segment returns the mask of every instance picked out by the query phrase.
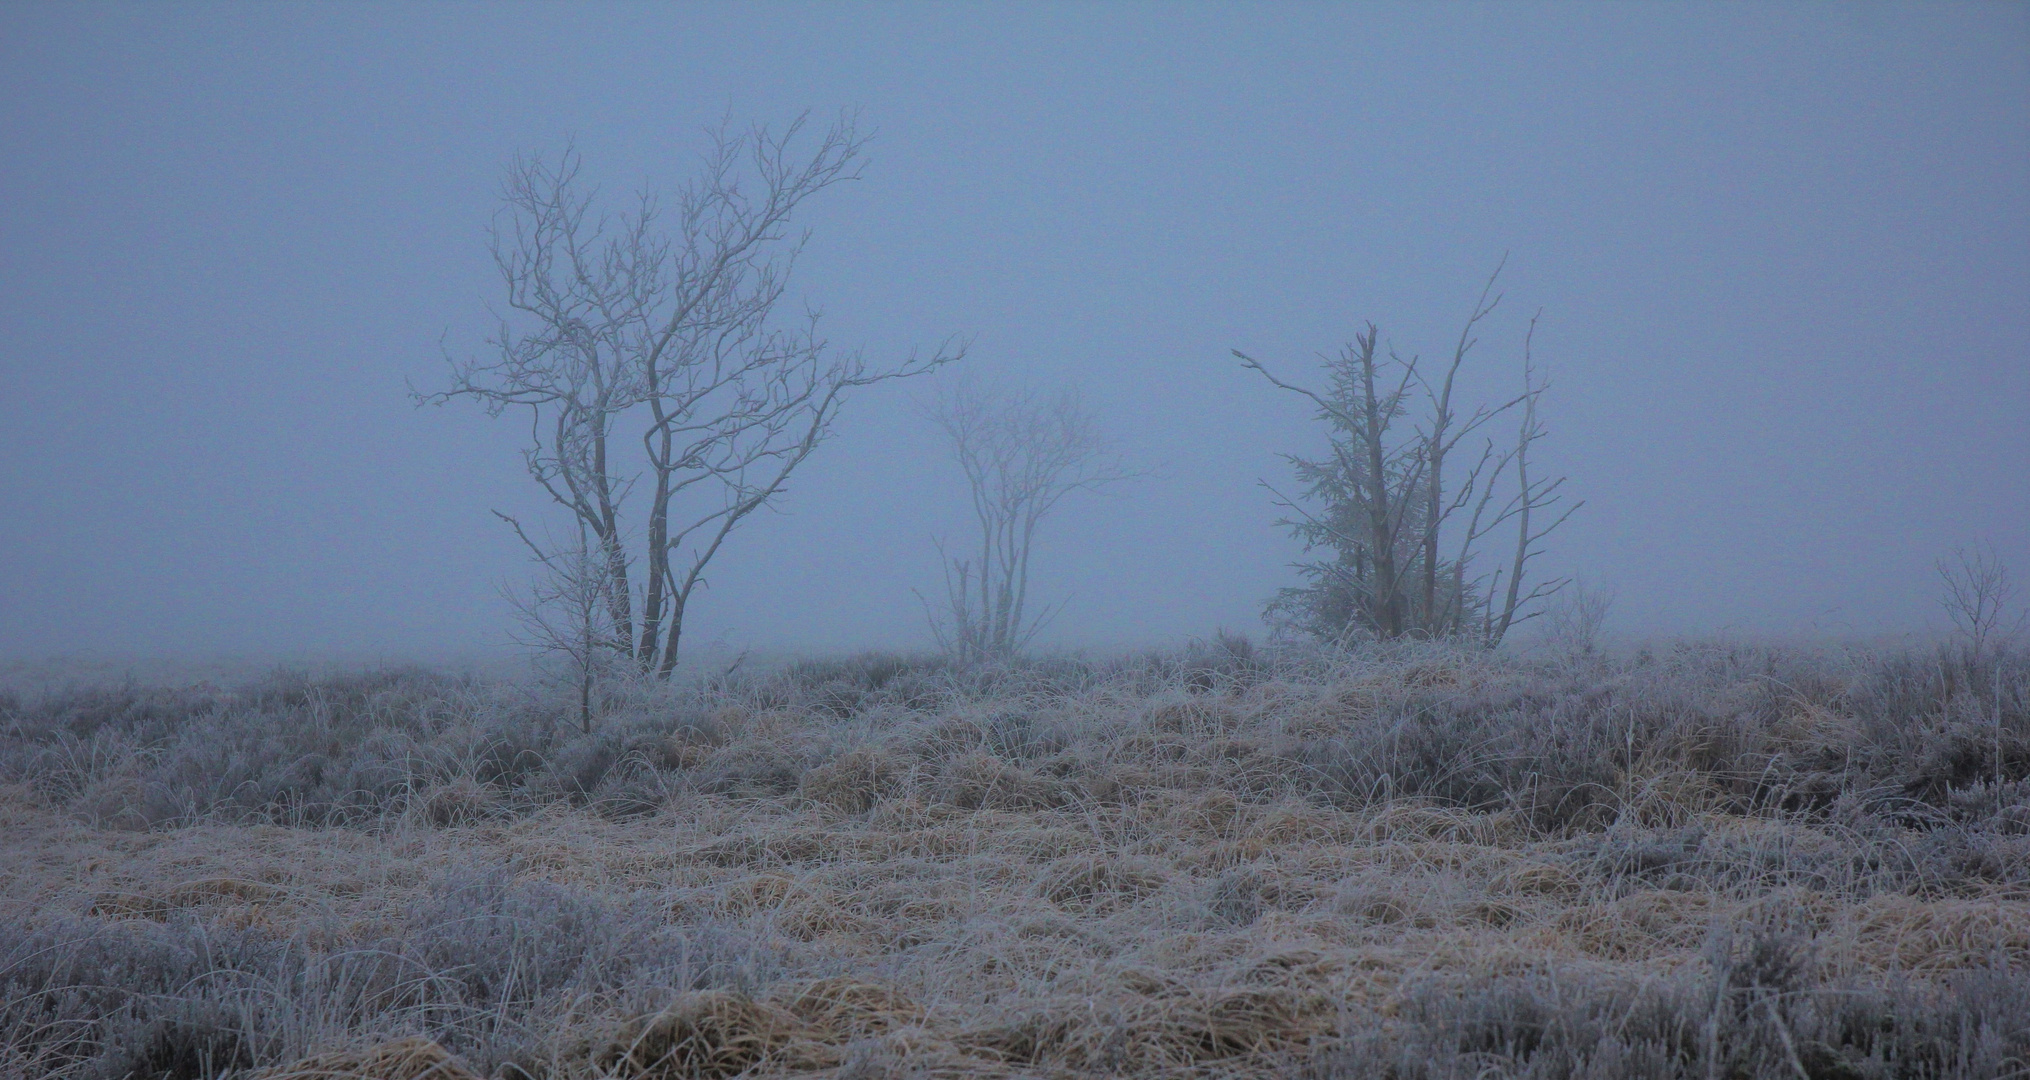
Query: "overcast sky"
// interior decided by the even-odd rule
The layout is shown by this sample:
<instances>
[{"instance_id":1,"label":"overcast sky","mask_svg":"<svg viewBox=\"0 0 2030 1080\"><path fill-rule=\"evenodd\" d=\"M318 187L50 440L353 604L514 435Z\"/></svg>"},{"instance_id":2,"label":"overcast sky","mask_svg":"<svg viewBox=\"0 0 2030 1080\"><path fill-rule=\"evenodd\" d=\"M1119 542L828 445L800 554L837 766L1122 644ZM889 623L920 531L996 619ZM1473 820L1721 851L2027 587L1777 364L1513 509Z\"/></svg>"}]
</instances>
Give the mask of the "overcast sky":
<instances>
[{"instance_id":1,"label":"overcast sky","mask_svg":"<svg viewBox=\"0 0 2030 1080\"><path fill-rule=\"evenodd\" d=\"M1168 642L1257 621L1297 554L1259 480L1286 481L1282 452L1318 453L1325 436L1300 403L1238 368L1235 347L1304 378L1368 319L1402 352L1444 352L1485 276L1507 251L1506 299L1469 368L1469 392L1490 397L1514 386L1526 316L1543 309L1535 350L1554 378L1544 456L1588 503L1551 546L1547 568L1618 588L1613 627L1629 633L1867 635L1939 626L1932 561L1957 545L1988 543L2030 579L2030 10L2023 4L1661 5L93 5L12 3L0 13L0 657L209 655L445 657L486 651L507 636L498 588L527 562L490 510L541 513L516 453L521 429L469 407L414 408L407 387L443 384L443 352L477 352L500 294L483 243L504 162L575 139L589 175L615 191L684 181L710 124L855 109L876 135L864 179L813 202L795 294L825 309L829 338L880 359L963 333L982 377L1045 388L1076 384L1150 478L1066 505L1040 550L1036 589L1068 603L1051 640L1072 646ZM779 509L736 535L694 608L689 640L794 651L927 643L915 590L935 586L934 537L962 535L962 489L914 405L929 387L890 385L856 398Z\"/></svg>"}]
</instances>

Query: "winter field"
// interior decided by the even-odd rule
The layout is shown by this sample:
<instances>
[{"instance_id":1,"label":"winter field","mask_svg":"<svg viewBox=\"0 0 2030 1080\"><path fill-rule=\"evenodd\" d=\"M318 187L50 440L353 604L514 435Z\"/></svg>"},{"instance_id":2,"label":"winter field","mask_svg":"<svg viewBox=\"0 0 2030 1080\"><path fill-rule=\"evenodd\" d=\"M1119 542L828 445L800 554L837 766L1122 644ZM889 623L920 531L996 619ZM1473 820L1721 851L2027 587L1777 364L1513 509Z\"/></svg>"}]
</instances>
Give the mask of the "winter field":
<instances>
[{"instance_id":1,"label":"winter field","mask_svg":"<svg viewBox=\"0 0 2030 1080\"><path fill-rule=\"evenodd\" d=\"M1411 647L1349 654L1260 650L1226 638L1174 654L959 670L934 660L868 656L610 695L594 733L577 731L576 699L518 684L403 670L311 677L273 675L224 688L134 684L19 690L0 707L0 1075L68 1078L551 1078L1094 1076L1527 1077L2000 1077L2030 1072L2030 656L1684 643L1604 659Z\"/></svg>"}]
</instances>

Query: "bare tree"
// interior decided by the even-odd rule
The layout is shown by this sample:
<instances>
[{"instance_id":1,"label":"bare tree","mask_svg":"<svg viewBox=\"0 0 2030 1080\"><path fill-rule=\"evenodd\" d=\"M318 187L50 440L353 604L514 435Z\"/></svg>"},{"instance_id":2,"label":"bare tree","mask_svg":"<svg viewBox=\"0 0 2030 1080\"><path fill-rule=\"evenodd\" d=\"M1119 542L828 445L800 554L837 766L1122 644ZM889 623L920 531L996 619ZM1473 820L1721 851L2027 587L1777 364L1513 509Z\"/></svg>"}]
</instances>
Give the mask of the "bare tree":
<instances>
[{"instance_id":1,"label":"bare tree","mask_svg":"<svg viewBox=\"0 0 2030 1080\"><path fill-rule=\"evenodd\" d=\"M595 684L627 656L627 638L615 636L610 592L614 583L607 552L581 521L575 544L533 546L539 568L527 592L505 587L503 591L515 612L518 627L512 638L518 644L561 661L567 677L577 691L580 725L589 734L593 725L592 697Z\"/></svg>"},{"instance_id":2,"label":"bare tree","mask_svg":"<svg viewBox=\"0 0 2030 1080\"><path fill-rule=\"evenodd\" d=\"M507 170L491 248L507 299L487 358L454 364L451 389L418 397L433 403L469 396L495 415L525 409L531 430L524 456L529 474L585 530L609 578L603 592L611 636L638 670L667 678L678 659L685 617L711 561L740 523L784 491L793 472L828 436L846 396L855 388L930 371L961 356L964 348L951 339L932 354L872 366L858 352L839 353L819 335L816 311L788 320L778 315L795 261L809 235L791 228L792 217L810 196L859 176L865 141L845 117L807 145L805 117L778 131L763 126L715 131L699 172L677 195L670 213L652 193L640 193L617 215L595 214L598 195L581 181L579 155L569 150L554 164L539 157L517 159ZM539 560L555 554L508 519ZM629 531L628 504L633 495L645 501L637 531Z\"/></svg>"},{"instance_id":3,"label":"bare tree","mask_svg":"<svg viewBox=\"0 0 2030 1080\"><path fill-rule=\"evenodd\" d=\"M1493 528L1513 518L1517 535L1512 561L1506 569L1508 587L1499 605L1494 600L1504 572L1497 570L1483 605L1483 639L1490 648L1504 639L1509 629L1541 612L1527 607L1556 593L1570 581L1562 578L1531 584L1528 593L1523 592L1529 563L1540 554L1542 541L1583 505L1583 501L1573 503L1540 527L1533 527L1533 516L1555 511L1562 500L1563 476L1530 478L1530 452L1536 441L1547 434L1538 413L1538 404L1549 384L1535 375L1532 349L1536 319L1532 317L1524 346L1524 394L1517 400L1523 411L1514 447L1505 458L1516 466L1515 490L1488 527ZM1475 543L1481 512L1477 507L1472 524L1467 527L1467 544ZM1492 482L1483 493L1481 508L1491 500L1494 490Z\"/></svg>"},{"instance_id":4,"label":"bare tree","mask_svg":"<svg viewBox=\"0 0 2030 1080\"><path fill-rule=\"evenodd\" d=\"M1427 630L1439 631L1458 626L1464 614L1465 599L1459 578L1465 570L1465 558L1453 561L1452 595L1441 599L1438 588L1443 572L1440 549L1440 528L1459 506L1446 503L1445 466L1452 449L1497 414L1513 406L1513 401L1496 409L1479 408L1463 419L1457 415L1454 400L1458 372L1477 340L1473 335L1476 326L1495 311L1502 297L1492 294L1506 261L1506 254L1486 282L1462 329L1442 379L1435 385L1418 377L1428 399L1428 426L1422 434L1422 453L1427 474L1422 485L1425 502L1422 533L1422 609ZM1459 492L1470 497L1491 455L1491 448L1483 454ZM1403 367L1416 374L1415 358Z\"/></svg>"},{"instance_id":5,"label":"bare tree","mask_svg":"<svg viewBox=\"0 0 2030 1080\"><path fill-rule=\"evenodd\" d=\"M1600 636L1617 594L1613 588L1594 588L1581 581L1574 581L1571 587L1562 591L1555 601L1545 607L1541 626L1541 640L1556 652L1575 657L1590 657L1598 651Z\"/></svg>"},{"instance_id":6,"label":"bare tree","mask_svg":"<svg viewBox=\"0 0 2030 1080\"><path fill-rule=\"evenodd\" d=\"M1545 434L1536 410L1546 385L1536 380L1529 354L1536 320L1524 342L1524 389L1512 399L1462 413L1456 402L1458 373L1478 341L1473 332L1501 301L1493 290L1502 268L1496 267L1470 313L1440 379L1426 379L1416 356L1404 360L1391 349L1383 357L1378 328L1369 322L1350 345L1324 359L1330 384L1320 392L1283 380L1254 358L1235 349L1234 356L1273 385L1308 398L1332 432L1329 458L1289 458L1303 489L1296 499L1269 488L1294 516L1281 521L1311 548L1330 548L1335 557L1299 565L1311 584L1284 590L1270 606L1271 616L1328 639L1361 632L1386 639L1408 636L1477 636L1491 646L1532 615L1529 606L1556 591L1562 580L1522 588L1543 539L1578 507L1574 504L1546 525L1542 515L1559 503L1563 477L1531 480L1528 461L1533 443ZM1504 450L1487 441L1455 487L1445 469L1462 442L1504 414L1521 417L1516 442ZM1481 588L1471 568L1480 541L1505 524L1518 529L1514 559ZM1400 426L1420 399L1425 409L1422 420L1406 433ZM1456 539L1456 555L1443 558L1448 530ZM1516 480L1501 486L1511 469Z\"/></svg>"},{"instance_id":7,"label":"bare tree","mask_svg":"<svg viewBox=\"0 0 2030 1080\"><path fill-rule=\"evenodd\" d=\"M2006 566L1991 546L1956 549L1951 559L1940 558L1935 564L1942 586L1940 602L1963 642L1968 676L1973 678L1985 666L1992 698L1993 783L1999 795L2005 778L2004 753L2003 667L2001 654L2030 622L2030 611L2019 612L2013 620L2008 615L2017 593ZM1993 652L1994 664L1984 665Z\"/></svg>"},{"instance_id":8,"label":"bare tree","mask_svg":"<svg viewBox=\"0 0 2030 1080\"><path fill-rule=\"evenodd\" d=\"M1100 488L1137 474L1122 463L1075 392L1068 389L1050 395L986 389L969 380L942 391L926 412L942 427L949 449L966 477L978 537L969 557L953 557L941 542L937 545L945 579L945 611L937 614L925 600L934 634L947 651L966 662L1009 657L1023 649L1063 605L1031 615L1029 589L1033 547L1040 525L1069 493Z\"/></svg>"},{"instance_id":9,"label":"bare tree","mask_svg":"<svg viewBox=\"0 0 2030 1080\"><path fill-rule=\"evenodd\" d=\"M1938 559L1935 566L1943 587L1940 602L1957 632L1961 635L1976 661L1987 655L1990 649L2005 646L2015 634L2020 632L2030 615L2019 614L2013 620L2008 616L2017 592L2005 564L1991 547L1957 548L1950 559Z\"/></svg>"}]
</instances>

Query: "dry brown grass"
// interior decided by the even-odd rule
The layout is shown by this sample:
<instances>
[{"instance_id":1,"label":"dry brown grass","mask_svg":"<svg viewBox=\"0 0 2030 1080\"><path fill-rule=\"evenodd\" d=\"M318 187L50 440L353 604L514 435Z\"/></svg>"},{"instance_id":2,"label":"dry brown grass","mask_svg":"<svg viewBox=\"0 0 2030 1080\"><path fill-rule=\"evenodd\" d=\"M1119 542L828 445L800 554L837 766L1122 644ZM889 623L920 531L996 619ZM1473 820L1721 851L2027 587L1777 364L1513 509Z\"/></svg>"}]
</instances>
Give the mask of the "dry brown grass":
<instances>
[{"instance_id":1,"label":"dry brown grass","mask_svg":"<svg viewBox=\"0 0 2030 1080\"><path fill-rule=\"evenodd\" d=\"M356 1051L344 1050L317 1055L285 1066L264 1070L257 1074L257 1080L478 1080L440 1046L426 1039L411 1037L383 1043Z\"/></svg>"},{"instance_id":2,"label":"dry brown grass","mask_svg":"<svg viewBox=\"0 0 2030 1080\"><path fill-rule=\"evenodd\" d=\"M2009 805L1967 825L1856 804L1858 766L1844 802L1790 799L1805 760L1863 729L1849 690L1763 708L1752 676L1708 678L1700 703L1623 671L1601 749L1543 758L1509 796L1469 802L1439 794L1483 790L1529 742L1498 733L1447 735L1532 673L1509 662L1437 654L1233 681L1210 693L1118 675L1065 689L1031 683L953 691L907 707L862 694L857 711L809 707L775 683L719 696L682 725L618 744L608 773L656 780L646 812L595 787L539 799L464 765L395 799L363 826L293 825L217 814L145 830L86 805L121 777L96 777L61 798L31 775L0 789L0 912L15 927L13 1034L0 1071L83 1077L123 1060L174 1078L257 1074L265 1080L461 1080L476 1076L617 1080L749 1076L951 1076L1580 1075L1608 1060L1578 1049L1566 1068L1548 1056L1557 1026L1608 999L1664 1017L1627 1075L1755 1075L1753 1046L1778 1028L1815 1075L1899 1075L1901 1057L1846 1072L1831 994L1893 993L1946 1002L1963 976L2030 971L2030 893L1987 865L2016 851ZM62 1006L62 969L23 957L98 935L252 934L235 983L190 976L148 1000L204 999L207 1019L148 1020L126 997ZM1977 1075L1980 1062L2023 1062L2025 1032L1960 1020L1963 1043L2001 1049L1926 1058L1922 1075ZM1737 976L1736 941L1799 949L1782 988ZM223 1032L201 1054L172 1052L198 1029ZM56 1040L53 1023L101 1033Z\"/></svg>"}]
</instances>

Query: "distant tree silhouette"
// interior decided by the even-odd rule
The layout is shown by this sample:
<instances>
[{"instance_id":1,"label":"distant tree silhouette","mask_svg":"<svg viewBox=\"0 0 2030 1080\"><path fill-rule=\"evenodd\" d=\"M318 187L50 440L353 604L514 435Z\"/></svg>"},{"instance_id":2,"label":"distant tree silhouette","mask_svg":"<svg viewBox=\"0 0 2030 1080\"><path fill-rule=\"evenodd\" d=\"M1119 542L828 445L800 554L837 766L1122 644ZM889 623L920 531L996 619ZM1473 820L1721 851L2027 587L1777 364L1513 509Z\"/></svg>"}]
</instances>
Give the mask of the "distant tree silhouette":
<instances>
[{"instance_id":1,"label":"distant tree silhouette","mask_svg":"<svg viewBox=\"0 0 2030 1080\"><path fill-rule=\"evenodd\" d=\"M1976 661L1995 648L2005 647L2024 627L2030 616L2019 612L2012 620L2010 612L2016 593L2006 564L1991 546L1956 549L1952 557L1937 559L1935 566L1942 586L1940 605Z\"/></svg>"},{"instance_id":2,"label":"distant tree silhouette","mask_svg":"<svg viewBox=\"0 0 2030 1080\"><path fill-rule=\"evenodd\" d=\"M1010 657L1025 647L1056 612L1053 608L1031 614L1029 589L1033 546L1041 525L1066 495L1079 490L1095 490L1137 474L1121 463L1095 420L1071 389L1048 394L987 389L966 380L940 394L928 411L945 434L948 448L965 475L978 536L967 555L955 558L940 541L938 548L945 579L945 603L941 612L925 601L933 630L946 650L964 662Z\"/></svg>"}]
</instances>

